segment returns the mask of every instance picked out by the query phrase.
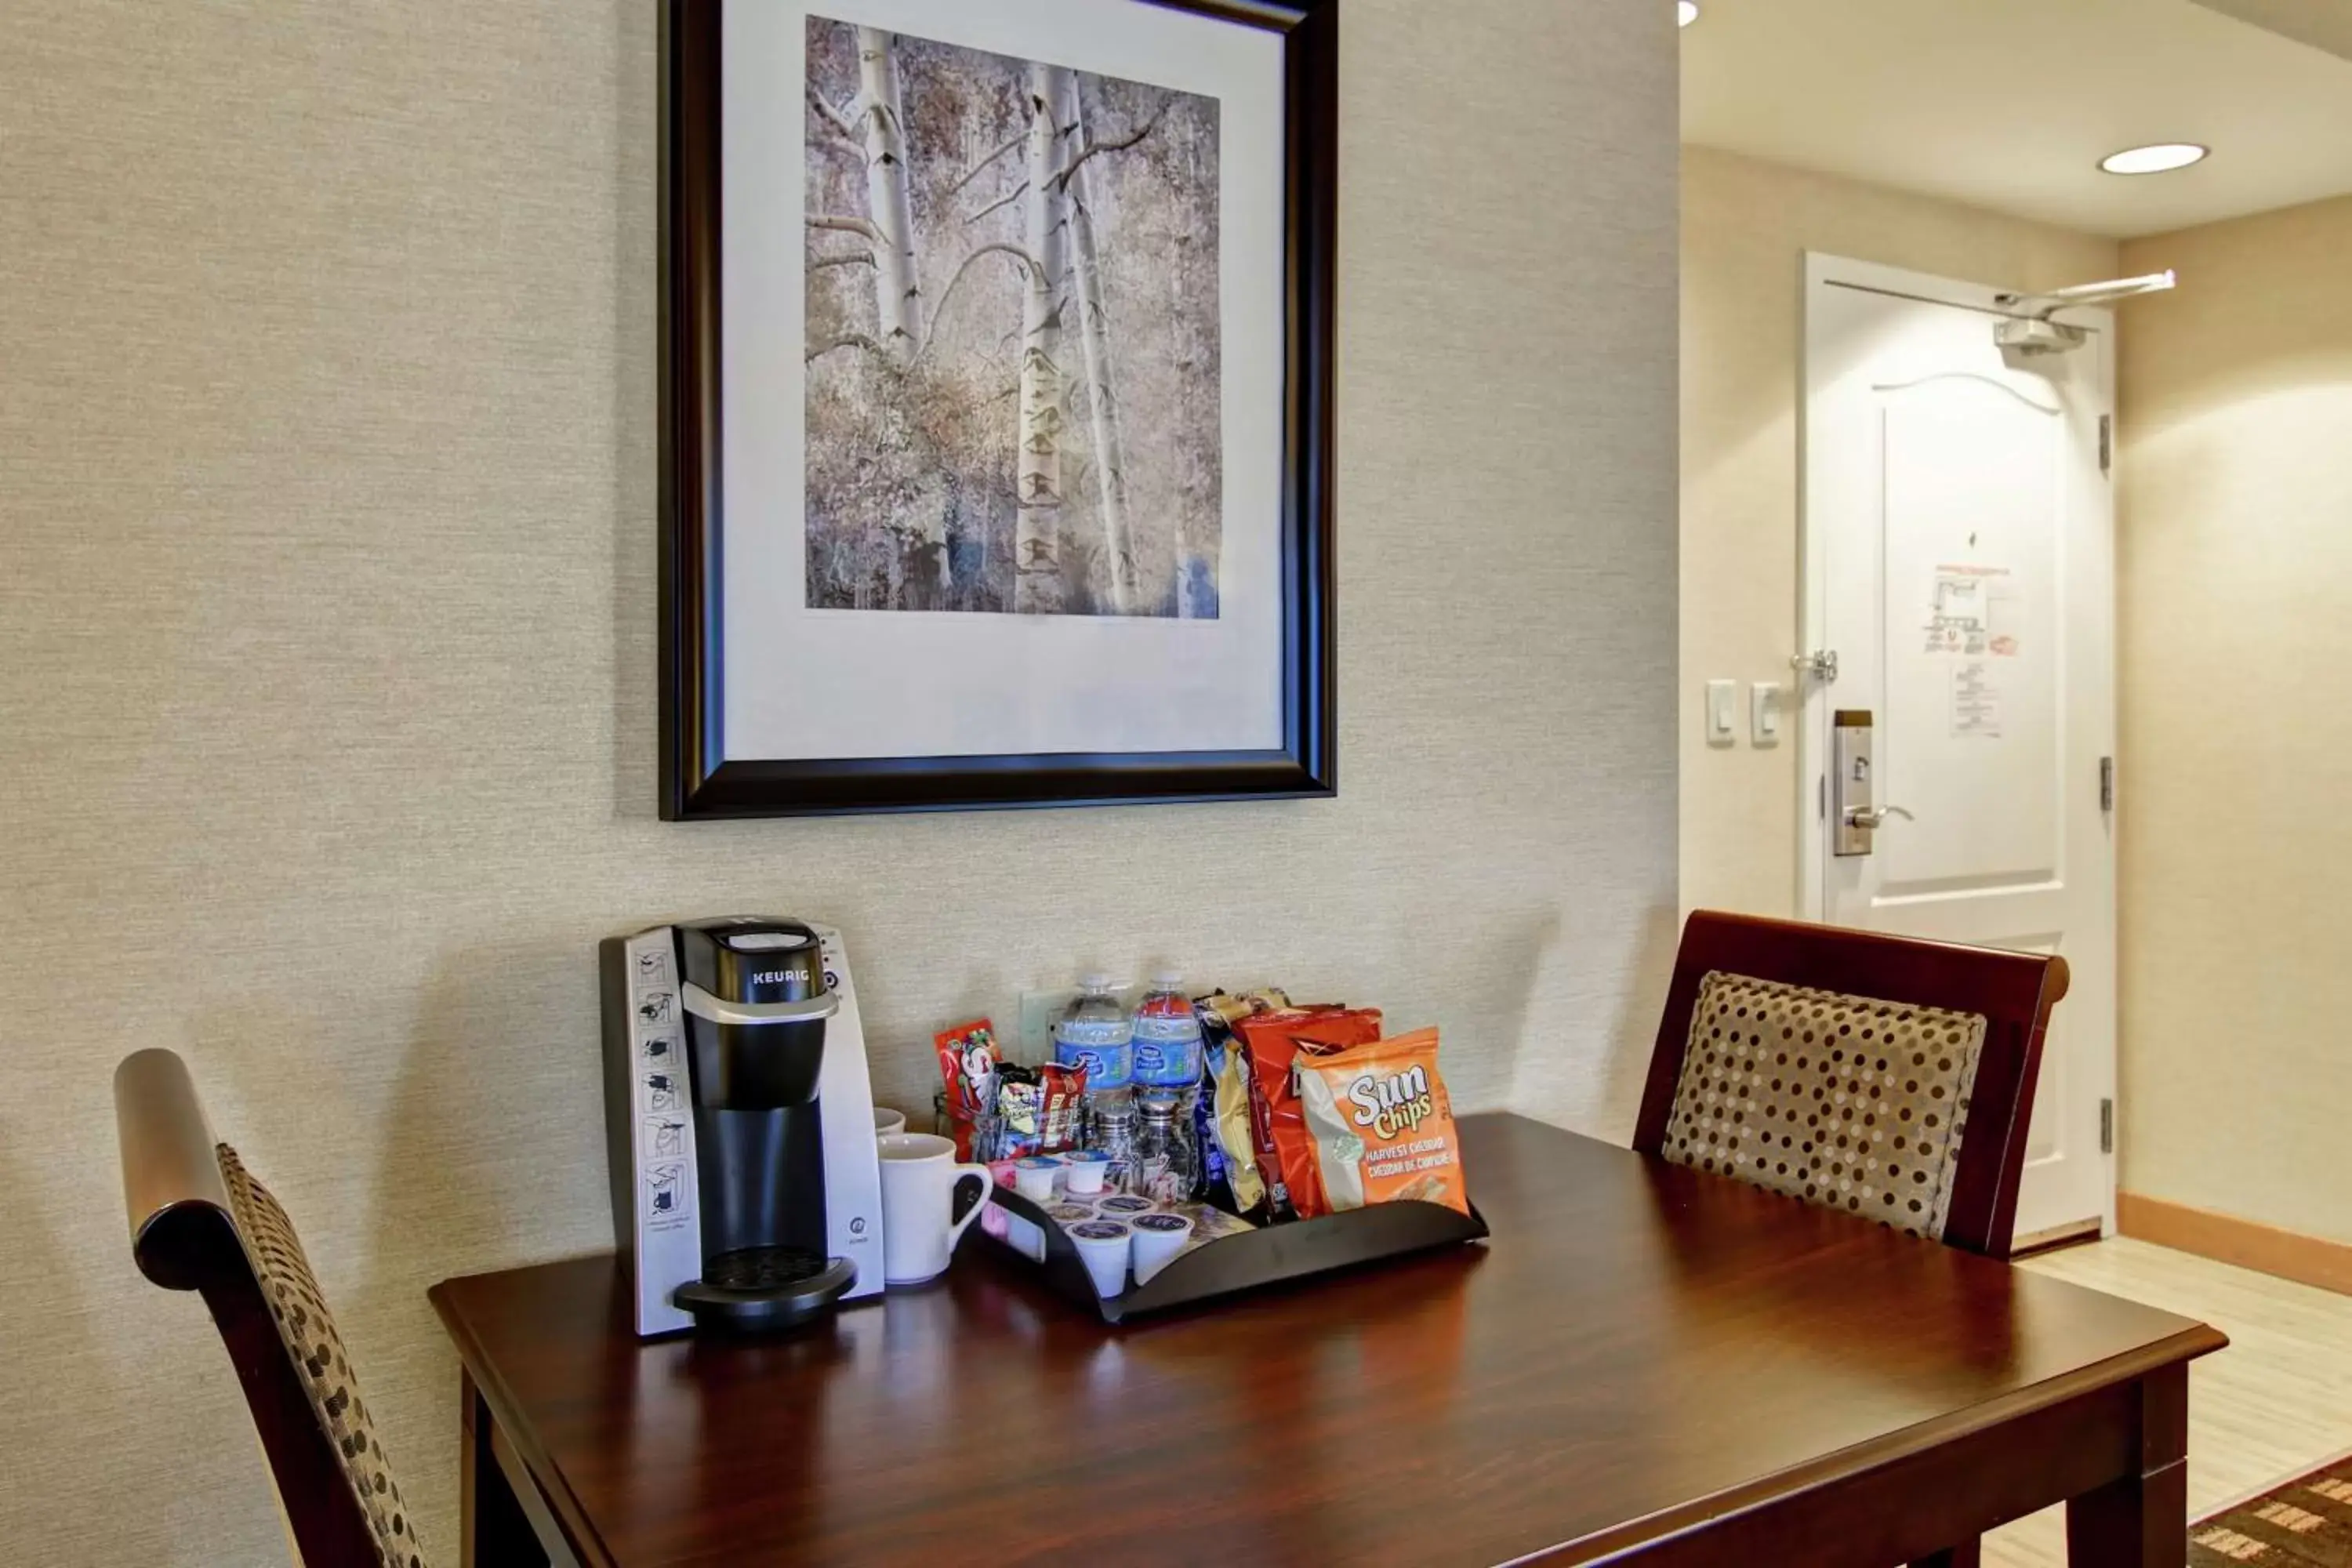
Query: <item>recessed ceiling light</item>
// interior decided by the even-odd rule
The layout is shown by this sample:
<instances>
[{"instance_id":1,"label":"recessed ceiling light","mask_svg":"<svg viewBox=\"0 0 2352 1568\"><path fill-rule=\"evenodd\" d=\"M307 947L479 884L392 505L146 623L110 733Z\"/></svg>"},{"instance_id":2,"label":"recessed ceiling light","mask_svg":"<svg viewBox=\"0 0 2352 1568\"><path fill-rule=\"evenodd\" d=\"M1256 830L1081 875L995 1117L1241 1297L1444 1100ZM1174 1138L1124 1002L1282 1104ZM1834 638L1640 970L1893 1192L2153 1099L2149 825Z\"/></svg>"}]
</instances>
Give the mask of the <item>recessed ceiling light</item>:
<instances>
[{"instance_id":1,"label":"recessed ceiling light","mask_svg":"<svg viewBox=\"0 0 2352 1568\"><path fill-rule=\"evenodd\" d=\"M2117 174L2144 174L2172 171L2197 163L2209 156L2210 149L2198 143L2168 142L2135 147L2115 153L2101 160L2099 167L2105 172Z\"/></svg>"},{"instance_id":2,"label":"recessed ceiling light","mask_svg":"<svg viewBox=\"0 0 2352 1568\"><path fill-rule=\"evenodd\" d=\"M1676 0L1676 17L1678 26L1686 27L1697 20L1700 13L1696 0Z\"/></svg>"}]
</instances>

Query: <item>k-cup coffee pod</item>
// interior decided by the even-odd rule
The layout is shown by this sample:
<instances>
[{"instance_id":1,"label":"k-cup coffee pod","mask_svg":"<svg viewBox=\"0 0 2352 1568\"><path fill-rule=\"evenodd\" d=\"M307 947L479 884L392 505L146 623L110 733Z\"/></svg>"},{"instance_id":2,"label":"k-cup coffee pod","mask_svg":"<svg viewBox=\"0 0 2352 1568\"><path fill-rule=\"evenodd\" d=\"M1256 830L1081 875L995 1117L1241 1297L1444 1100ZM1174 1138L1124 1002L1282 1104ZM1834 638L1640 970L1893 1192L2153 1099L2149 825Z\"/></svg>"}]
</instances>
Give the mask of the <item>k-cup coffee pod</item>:
<instances>
[{"instance_id":1,"label":"k-cup coffee pod","mask_svg":"<svg viewBox=\"0 0 2352 1568\"><path fill-rule=\"evenodd\" d=\"M1110 1157L1101 1151L1081 1150L1063 1154L1066 1190L1072 1196L1090 1196L1102 1192Z\"/></svg>"},{"instance_id":2,"label":"k-cup coffee pod","mask_svg":"<svg viewBox=\"0 0 2352 1568\"><path fill-rule=\"evenodd\" d=\"M1096 1206L1090 1203L1065 1202L1053 1205L1045 1210L1048 1217L1066 1229L1073 1226L1088 1222L1097 1217Z\"/></svg>"},{"instance_id":3,"label":"k-cup coffee pod","mask_svg":"<svg viewBox=\"0 0 2352 1568\"><path fill-rule=\"evenodd\" d=\"M1120 1295L1126 1286L1132 1240L1130 1226L1121 1221L1098 1218L1071 1226L1069 1234L1086 1264L1099 1297L1107 1299Z\"/></svg>"},{"instance_id":4,"label":"k-cup coffee pod","mask_svg":"<svg viewBox=\"0 0 2352 1568\"><path fill-rule=\"evenodd\" d=\"M1193 1228L1193 1221L1183 1215L1161 1211L1137 1215L1129 1223L1132 1232L1131 1247L1132 1268L1138 1286L1147 1283L1182 1249Z\"/></svg>"},{"instance_id":5,"label":"k-cup coffee pod","mask_svg":"<svg viewBox=\"0 0 2352 1568\"><path fill-rule=\"evenodd\" d=\"M1023 1197L1040 1203L1051 1202L1063 1168L1062 1163L1058 1158L1047 1156L1033 1156L1014 1162L1014 1188Z\"/></svg>"},{"instance_id":6,"label":"k-cup coffee pod","mask_svg":"<svg viewBox=\"0 0 2352 1568\"><path fill-rule=\"evenodd\" d=\"M1097 1206L1099 1214L1109 1218L1126 1219L1151 1211L1154 1205L1147 1199L1131 1194L1118 1194L1101 1199Z\"/></svg>"}]
</instances>

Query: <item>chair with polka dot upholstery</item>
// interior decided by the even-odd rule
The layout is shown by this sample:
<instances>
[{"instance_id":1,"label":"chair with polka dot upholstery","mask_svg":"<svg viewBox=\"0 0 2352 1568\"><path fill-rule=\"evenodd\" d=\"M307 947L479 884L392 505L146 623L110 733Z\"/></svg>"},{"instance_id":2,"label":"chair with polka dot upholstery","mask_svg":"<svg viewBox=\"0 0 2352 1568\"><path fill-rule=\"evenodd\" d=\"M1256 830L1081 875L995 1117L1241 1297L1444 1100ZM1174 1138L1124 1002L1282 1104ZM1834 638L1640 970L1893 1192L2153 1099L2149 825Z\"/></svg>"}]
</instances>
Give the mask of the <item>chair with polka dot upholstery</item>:
<instances>
[{"instance_id":1,"label":"chair with polka dot upholstery","mask_svg":"<svg viewBox=\"0 0 2352 1568\"><path fill-rule=\"evenodd\" d=\"M1686 922L1634 1137L1636 1149L1999 1259L2009 1257L2035 1085L2050 1013L2068 988L2065 961L2055 956L1957 945L1699 910Z\"/></svg>"},{"instance_id":2,"label":"chair with polka dot upholstery","mask_svg":"<svg viewBox=\"0 0 2352 1568\"><path fill-rule=\"evenodd\" d=\"M2034 1093L2050 1014L2069 985L2063 959L1699 910L1686 921L1654 1052L1633 1145L1637 1151L2000 1260L2009 1258ZM1914 1568L1971 1568L1980 1561L1980 1542L1970 1539Z\"/></svg>"},{"instance_id":3,"label":"chair with polka dot upholstery","mask_svg":"<svg viewBox=\"0 0 2352 1568\"><path fill-rule=\"evenodd\" d=\"M236 1372L266 1455L293 1545L304 1568L425 1568L427 1561L400 1489L391 1473L337 1330L285 1211L226 1143L215 1143L184 1064L169 1050L133 1053L114 1075L118 1130L134 1260L149 1279L168 1289L196 1291L205 1300Z\"/></svg>"}]
</instances>

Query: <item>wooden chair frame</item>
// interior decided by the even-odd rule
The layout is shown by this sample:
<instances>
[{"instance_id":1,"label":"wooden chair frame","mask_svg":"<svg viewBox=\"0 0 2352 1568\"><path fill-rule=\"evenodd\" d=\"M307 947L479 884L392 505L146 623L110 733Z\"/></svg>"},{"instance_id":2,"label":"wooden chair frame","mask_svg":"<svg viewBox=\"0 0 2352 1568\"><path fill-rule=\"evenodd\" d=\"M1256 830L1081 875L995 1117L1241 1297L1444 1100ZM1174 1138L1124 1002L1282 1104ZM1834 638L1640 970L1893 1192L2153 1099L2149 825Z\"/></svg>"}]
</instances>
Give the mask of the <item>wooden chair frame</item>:
<instances>
[{"instance_id":1,"label":"wooden chair frame","mask_svg":"<svg viewBox=\"0 0 2352 1568\"><path fill-rule=\"evenodd\" d=\"M2049 1016L2069 987L2068 965L2060 957L1935 942L1823 926L1700 910L1686 921L1655 1043L1633 1146L1654 1156L1663 1151L1699 989L1706 973L1718 972L1902 1004L1979 1014L1988 1025L1964 1131L1943 1240L1948 1245L2003 1260L2011 1255L2018 1191Z\"/></svg>"},{"instance_id":2,"label":"wooden chair frame","mask_svg":"<svg viewBox=\"0 0 2352 1568\"><path fill-rule=\"evenodd\" d=\"M236 1226L212 1135L185 1065L171 1051L146 1048L122 1060L113 1078L120 1150L133 1258L147 1279L170 1289L197 1291L211 1312L243 1389L277 1486L280 1504L305 1568L378 1568L376 1539L276 1325Z\"/></svg>"}]
</instances>

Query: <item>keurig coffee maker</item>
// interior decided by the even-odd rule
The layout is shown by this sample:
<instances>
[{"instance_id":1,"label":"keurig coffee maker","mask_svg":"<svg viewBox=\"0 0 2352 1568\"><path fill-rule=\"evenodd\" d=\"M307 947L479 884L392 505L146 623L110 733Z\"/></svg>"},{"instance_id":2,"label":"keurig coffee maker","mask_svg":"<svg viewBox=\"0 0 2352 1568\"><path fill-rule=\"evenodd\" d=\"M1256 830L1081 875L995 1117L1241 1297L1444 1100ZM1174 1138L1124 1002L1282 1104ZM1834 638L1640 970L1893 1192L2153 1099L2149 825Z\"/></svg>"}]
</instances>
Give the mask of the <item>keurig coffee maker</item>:
<instances>
[{"instance_id":1,"label":"keurig coffee maker","mask_svg":"<svg viewBox=\"0 0 2352 1568\"><path fill-rule=\"evenodd\" d=\"M792 1327L883 1287L879 1174L862 1029L837 932L789 919L744 916L661 927L602 943L608 1125L617 1244L634 1263L638 1332L652 1335L688 1326L740 1332Z\"/></svg>"}]
</instances>

